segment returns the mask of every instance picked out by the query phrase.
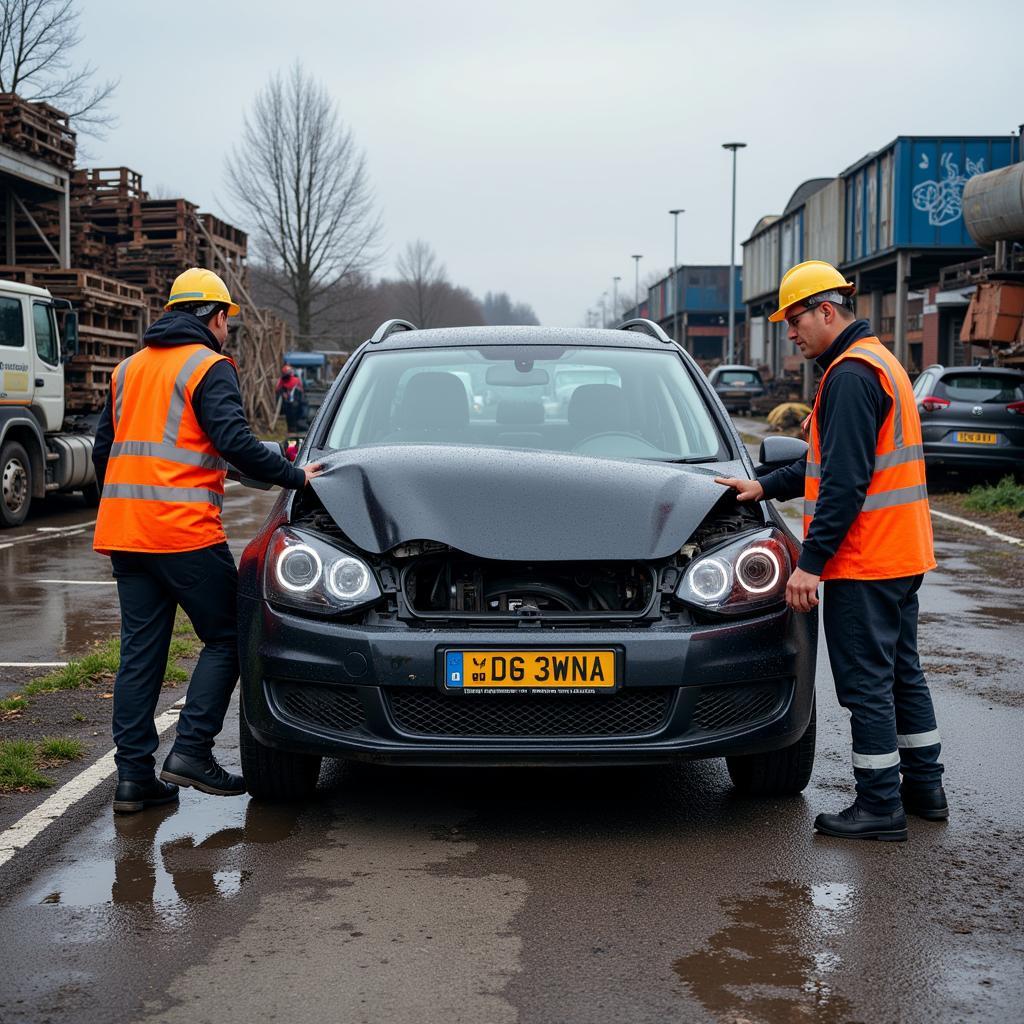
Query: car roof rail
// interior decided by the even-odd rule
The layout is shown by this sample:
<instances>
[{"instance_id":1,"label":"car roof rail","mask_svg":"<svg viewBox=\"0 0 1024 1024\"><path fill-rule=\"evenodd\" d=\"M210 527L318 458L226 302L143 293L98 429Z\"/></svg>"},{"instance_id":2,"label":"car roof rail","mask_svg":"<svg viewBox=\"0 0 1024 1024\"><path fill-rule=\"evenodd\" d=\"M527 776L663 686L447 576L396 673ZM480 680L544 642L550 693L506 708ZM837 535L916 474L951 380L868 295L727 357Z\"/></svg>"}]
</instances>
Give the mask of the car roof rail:
<instances>
[{"instance_id":1,"label":"car roof rail","mask_svg":"<svg viewBox=\"0 0 1024 1024\"><path fill-rule=\"evenodd\" d=\"M397 318L386 321L379 326L370 339L370 344L377 344L385 340L388 336L397 331L413 331L417 330L417 326L406 320Z\"/></svg>"},{"instance_id":2,"label":"car roof rail","mask_svg":"<svg viewBox=\"0 0 1024 1024\"><path fill-rule=\"evenodd\" d=\"M634 318L623 322L615 329L624 330L641 331L662 342L668 344L673 344L673 341L659 325L650 319L644 318Z\"/></svg>"}]
</instances>

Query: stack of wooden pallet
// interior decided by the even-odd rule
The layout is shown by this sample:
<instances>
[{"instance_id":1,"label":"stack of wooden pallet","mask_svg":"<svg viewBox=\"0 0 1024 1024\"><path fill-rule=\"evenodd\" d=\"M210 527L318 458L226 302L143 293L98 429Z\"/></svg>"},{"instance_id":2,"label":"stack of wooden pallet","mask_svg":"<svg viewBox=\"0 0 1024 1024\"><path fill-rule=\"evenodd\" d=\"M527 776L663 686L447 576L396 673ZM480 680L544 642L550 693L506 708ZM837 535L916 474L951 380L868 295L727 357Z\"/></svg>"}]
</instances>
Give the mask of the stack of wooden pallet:
<instances>
[{"instance_id":1,"label":"stack of wooden pallet","mask_svg":"<svg viewBox=\"0 0 1024 1024\"><path fill-rule=\"evenodd\" d=\"M145 305L142 290L119 280L91 271L35 268L19 266L0 266L0 277L48 289L51 294L70 301L78 314L80 345L79 352L65 368L66 388L66 407L69 412L89 412L101 408L109 388L109 378L114 367L138 348L143 328Z\"/></svg>"},{"instance_id":2,"label":"stack of wooden pallet","mask_svg":"<svg viewBox=\"0 0 1024 1024\"><path fill-rule=\"evenodd\" d=\"M51 165L69 171L74 167L76 151L76 135L69 125L69 115L44 102L29 102L12 93L0 93L0 133L5 143Z\"/></svg>"}]
</instances>

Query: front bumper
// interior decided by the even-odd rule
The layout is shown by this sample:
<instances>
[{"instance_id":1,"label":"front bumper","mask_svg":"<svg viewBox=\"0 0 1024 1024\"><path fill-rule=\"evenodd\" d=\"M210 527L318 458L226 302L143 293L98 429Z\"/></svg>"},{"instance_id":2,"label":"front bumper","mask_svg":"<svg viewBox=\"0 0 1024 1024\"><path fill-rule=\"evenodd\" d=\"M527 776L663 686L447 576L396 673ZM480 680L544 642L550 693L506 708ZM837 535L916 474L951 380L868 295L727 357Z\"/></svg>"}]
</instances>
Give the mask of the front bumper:
<instances>
[{"instance_id":1,"label":"front bumper","mask_svg":"<svg viewBox=\"0 0 1024 1024\"><path fill-rule=\"evenodd\" d=\"M782 609L753 619L687 627L572 629L427 629L393 625L379 627L312 620L273 608L260 599L242 596L239 603L243 714L259 743L289 751L371 761L434 764L652 763L681 758L753 753L789 746L806 730L813 704L817 620ZM546 647L613 648L620 652L621 684L616 694L582 697L514 695L447 695L437 685L443 649L474 646L533 649Z\"/></svg>"}]
</instances>

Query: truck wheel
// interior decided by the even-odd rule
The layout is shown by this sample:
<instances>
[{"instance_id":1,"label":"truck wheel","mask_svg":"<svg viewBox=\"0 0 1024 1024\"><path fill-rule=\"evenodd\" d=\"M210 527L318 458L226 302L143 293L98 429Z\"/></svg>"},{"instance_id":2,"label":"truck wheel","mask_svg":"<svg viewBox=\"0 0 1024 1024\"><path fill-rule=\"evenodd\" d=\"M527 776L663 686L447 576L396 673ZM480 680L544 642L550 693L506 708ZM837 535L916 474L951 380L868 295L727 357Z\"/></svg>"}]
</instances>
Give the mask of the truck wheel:
<instances>
[{"instance_id":1,"label":"truck wheel","mask_svg":"<svg viewBox=\"0 0 1024 1024\"><path fill-rule=\"evenodd\" d=\"M90 509L99 507L101 495L101 490L98 483L94 482L82 488L82 494L85 506Z\"/></svg>"},{"instance_id":2,"label":"truck wheel","mask_svg":"<svg viewBox=\"0 0 1024 1024\"><path fill-rule=\"evenodd\" d=\"M7 440L0 450L0 476L2 476L2 499L0 499L0 521L4 527L14 527L23 523L27 516L30 507L32 495L32 466L27 452L21 444L13 440Z\"/></svg>"},{"instance_id":3,"label":"truck wheel","mask_svg":"<svg viewBox=\"0 0 1024 1024\"><path fill-rule=\"evenodd\" d=\"M322 759L318 756L286 752L260 744L249 728L245 718L244 709L240 709L239 726L241 765L248 792L256 799L271 802L285 802L300 801L312 795L317 785Z\"/></svg>"},{"instance_id":4,"label":"truck wheel","mask_svg":"<svg viewBox=\"0 0 1024 1024\"><path fill-rule=\"evenodd\" d=\"M816 709L812 708L811 718L805 732L796 743L781 749L760 754L731 756L726 758L727 767L734 786L742 793L757 796L775 796L796 795L803 791L810 779L814 762L816 731Z\"/></svg>"}]
</instances>

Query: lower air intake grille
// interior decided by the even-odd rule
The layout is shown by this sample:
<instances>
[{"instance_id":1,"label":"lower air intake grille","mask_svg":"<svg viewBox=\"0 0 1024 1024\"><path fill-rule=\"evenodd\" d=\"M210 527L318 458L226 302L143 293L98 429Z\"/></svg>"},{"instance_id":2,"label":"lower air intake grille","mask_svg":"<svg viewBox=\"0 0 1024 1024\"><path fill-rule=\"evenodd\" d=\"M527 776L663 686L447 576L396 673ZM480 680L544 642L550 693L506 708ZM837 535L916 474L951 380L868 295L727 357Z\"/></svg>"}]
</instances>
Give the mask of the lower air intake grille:
<instances>
[{"instance_id":1,"label":"lower air intake grille","mask_svg":"<svg viewBox=\"0 0 1024 1024\"><path fill-rule=\"evenodd\" d=\"M393 689L387 694L390 710L398 728L408 733L436 736L550 737L559 736L632 736L656 732L664 726L670 709L672 691L664 689L624 690L611 697L513 696L447 696L431 690Z\"/></svg>"},{"instance_id":2,"label":"lower air intake grille","mask_svg":"<svg viewBox=\"0 0 1024 1024\"><path fill-rule=\"evenodd\" d=\"M278 706L290 717L298 721L337 731L349 731L364 724L365 717L362 705L354 689L346 687L325 687L300 684L276 683L273 688Z\"/></svg>"},{"instance_id":3,"label":"lower air intake grille","mask_svg":"<svg viewBox=\"0 0 1024 1024\"><path fill-rule=\"evenodd\" d=\"M770 717L779 707L782 694L779 685L749 686L703 688L695 706L691 720L693 726L706 731L722 730Z\"/></svg>"}]
</instances>

